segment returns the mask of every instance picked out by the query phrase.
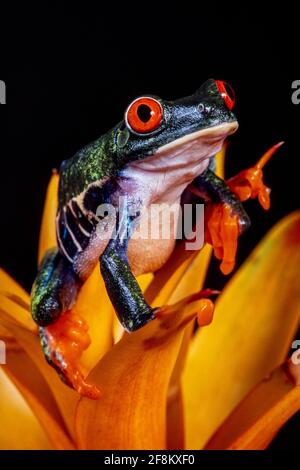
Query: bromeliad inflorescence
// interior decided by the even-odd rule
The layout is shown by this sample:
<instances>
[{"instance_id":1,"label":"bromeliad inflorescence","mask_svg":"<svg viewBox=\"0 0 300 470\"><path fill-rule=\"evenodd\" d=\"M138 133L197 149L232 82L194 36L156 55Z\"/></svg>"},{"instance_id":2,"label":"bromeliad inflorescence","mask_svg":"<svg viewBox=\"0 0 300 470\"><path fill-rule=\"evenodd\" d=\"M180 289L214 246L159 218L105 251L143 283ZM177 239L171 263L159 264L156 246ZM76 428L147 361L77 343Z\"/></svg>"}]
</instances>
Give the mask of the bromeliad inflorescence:
<instances>
[{"instance_id":1,"label":"bromeliad inflorescence","mask_svg":"<svg viewBox=\"0 0 300 470\"><path fill-rule=\"evenodd\" d=\"M71 313L62 316L66 324L72 316L68 339L61 334L61 347L63 351L69 341L72 346L73 360L77 370L102 393L99 401L85 398L61 382L53 368L48 366L42 354L36 325L30 315L30 296L7 274L0 269L0 338L5 341L7 353L6 364L0 367L0 394L1 408L0 449L262 449L266 448L283 425L300 408L300 367L286 360L299 323L300 287L298 280L300 257L299 241L300 231L300 213L295 213L284 219L270 232L236 273L218 298L212 324L212 304L205 298L212 292L202 291L212 248L208 244L200 251L187 251L183 243L178 243L164 266L153 274L138 276L137 281L149 305L174 305L159 317L130 335L124 332L114 312L97 266L81 288ZM58 175L53 173L47 194L40 237L39 260L56 244L55 226ZM193 324L196 317L200 326L196 331Z\"/></svg>"}]
</instances>

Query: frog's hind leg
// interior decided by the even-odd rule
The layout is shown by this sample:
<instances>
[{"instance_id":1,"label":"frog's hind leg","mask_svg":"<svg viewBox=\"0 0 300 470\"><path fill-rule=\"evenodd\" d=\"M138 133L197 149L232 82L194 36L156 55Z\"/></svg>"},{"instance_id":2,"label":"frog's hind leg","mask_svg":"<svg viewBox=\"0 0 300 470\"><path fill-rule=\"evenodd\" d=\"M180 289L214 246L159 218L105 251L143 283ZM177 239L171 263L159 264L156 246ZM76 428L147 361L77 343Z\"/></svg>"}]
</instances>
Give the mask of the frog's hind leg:
<instances>
[{"instance_id":1,"label":"frog's hind leg","mask_svg":"<svg viewBox=\"0 0 300 470\"><path fill-rule=\"evenodd\" d=\"M234 194L242 201L248 200L249 198L253 199L257 198L261 206L267 211L270 207L270 197L271 189L264 184L263 177L263 169L265 165L275 153L285 142L279 142L279 143L271 147L260 159L254 166L242 171L237 175L229 179L227 183Z\"/></svg>"},{"instance_id":2,"label":"frog's hind leg","mask_svg":"<svg viewBox=\"0 0 300 470\"><path fill-rule=\"evenodd\" d=\"M62 313L68 310L74 303L76 299L78 290L81 283L67 259L63 257L57 249L48 250L43 259L37 276L33 285L31 294L32 302L32 314L33 318L38 325L44 327L54 323L58 320Z\"/></svg>"},{"instance_id":3,"label":"frog's hind leg","mask_svg":"<svg viewBox=\"0 0 300 470\"><path fill-rule=\"evenodd\" d=\"M39 326L39 332L44 353L47 360L58 372L64 382L82 394L94 398L98 398L99 392L95 386L86 383L84 379L84 372L81 368L79 362L82 353L90 344L87 323L75 313L72 308L82 283L74 271L70 262L55 248L46 253L33 286L31 295L32 301L31 305L33 318Z\"/></svg>"},{"instance_id":4,"label":"frog's hind leg","mask_svg":"<svg viewBox=\"0 0 300 470\"><path fill-rule=\"evenodd\" d=\"M212 170L208 169L195 179L190 188L192 192L206 201L205 218L205 240L213 246L216 258L221 260L221 271L225 274L229 274L233 269L235 265L235 259L237 248L237 242L239 235L245 231L250 225L250 220L237 196L233 193L224 180L220 179Z\"/></svg>"},{"instance_id":5,"label":"frog's hind leg","mask_svg":"<svg viewBox=\"0 0 300 470\"><path fill-rule=\"evenodd\" d=\"M245 211L241 203L249 198L253 199L257 197L262 207L267 211L270 206L270 189L263 183L263 169L265 165L279 148L284 144L281 142L269 149L253 167L244 170L234 177L225 182L213 172L213 164L210 165L208 169L194 180L190 188L192 192L203 199L207 202L205 217L207 223L205 233L207 242L213 245L215 255L218 259L222 260L220 268L224 274L228 274L234 269L238 236L246 230L250 224L250 220Z\"/></svg>"}]
</instances>

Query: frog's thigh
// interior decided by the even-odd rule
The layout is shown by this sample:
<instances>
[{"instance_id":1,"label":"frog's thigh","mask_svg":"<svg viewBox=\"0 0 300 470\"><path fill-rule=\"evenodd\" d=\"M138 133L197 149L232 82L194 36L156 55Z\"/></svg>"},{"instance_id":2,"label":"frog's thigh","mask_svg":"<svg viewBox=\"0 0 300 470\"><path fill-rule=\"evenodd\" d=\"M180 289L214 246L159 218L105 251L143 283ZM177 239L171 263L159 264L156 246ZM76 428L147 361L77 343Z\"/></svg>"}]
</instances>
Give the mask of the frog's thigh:
<instances>
[{"instance_id":1,"label":"frog's thigh","mask_svg":"<svg viewBox=\"0 0 300 470\"><path fill-rule=\"evenodd\" d=\"M70 262L62 256L62 255L56 248L48 251L44 257L37 276L32 288L31 297L31 303L32 315L37 324L41 326L45 326L49 325L57 320L61 314L70 308L76 299L77 294L80 286L80 282Z\"/></svg>"}]
</instances>

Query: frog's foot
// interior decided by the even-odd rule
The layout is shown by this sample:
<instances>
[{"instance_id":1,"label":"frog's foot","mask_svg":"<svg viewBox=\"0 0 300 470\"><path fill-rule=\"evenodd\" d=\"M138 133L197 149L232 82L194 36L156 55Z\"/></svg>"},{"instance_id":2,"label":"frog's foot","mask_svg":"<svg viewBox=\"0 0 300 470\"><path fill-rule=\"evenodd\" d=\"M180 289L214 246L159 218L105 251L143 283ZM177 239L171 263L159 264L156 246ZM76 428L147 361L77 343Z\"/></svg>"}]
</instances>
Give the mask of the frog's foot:
<instances>
[{"instance_id":1,"label":"frog's foot","mask_svg":"<svg viewBox=\"0 0 300 470\"><path fill-rule=\"evenodd\" d=\"M212 301L206 297L220 293L221 292L207 290L191 295L172 305L169 305L154 309L154 317L158 320L159 330L155 329L155 335L149 336L143 341L146 348L158 347L167 342L168 342L173 335L181 331L196 318L199 326L203 327L210 324L212 322L214 310L214 305Z\"/></svg>"},{"instance_id":2,"label":"frog's foot","mask_svg":"<svg viewBox=\"0 0 300 470\"><path fill-rule=\"evenodd\" d=\"M214 310L214 304L208 297L214 296L220 294L220 291L209 289L207 289L187 297L180 301L172 305L168 305L155 309L154 312L155 317L161 321L161 327L167 330L171 328L181 328L184 323L188 323L196 314L197 320L199 326L206 326L212 322Z\"/></svg>"},{"instance_id":3,"label":"frog's foot","mask_svg":"<svg viewBox=\"0 0 300 470\"><path fill-rule=\"evenodd\" d=\"M98 399L100 396L100 391L95 385L87 383L84 378L85 374L83 369L80 365L80 359L83 352L90 345L90 338L88 334L88 326L84 320L72 310L69 310L62 314L58 321L46 327L40 327L39 331L44 352L48 362L56 369L65 383L74 389L80 394L92 399Z\"/></svg>"},{"instance_id":4,"label":"frog's foot","mask_svg":"<svg viewBox=\"0 0 300 470\"><path fill-rule=\"evenodd\" d=\"M260 205L267 211L270 207L270 194L271 190L263 183L263 168L277 150L278 148L282 146L284 142L280 142L269 149L253 167L242 171L237 175L226 182L231 190L242 202L248 200L249 198L253 199L258 198Z\"/></svg>"},{"instance_id":5,"label":"frog's foot","mask_svg":"<svg viewBox=\"0 0 300 470\"><path fill-rule=\"evenodd\" d=\"M207 207L205 214L206 227L205 228L205 241L213 246L215 257L221 261L220 268L223 274L227 275L234 269L238 238L243 230L244 221L232 208L228 203L210 203Z\"/></svg>"}]
</instances>

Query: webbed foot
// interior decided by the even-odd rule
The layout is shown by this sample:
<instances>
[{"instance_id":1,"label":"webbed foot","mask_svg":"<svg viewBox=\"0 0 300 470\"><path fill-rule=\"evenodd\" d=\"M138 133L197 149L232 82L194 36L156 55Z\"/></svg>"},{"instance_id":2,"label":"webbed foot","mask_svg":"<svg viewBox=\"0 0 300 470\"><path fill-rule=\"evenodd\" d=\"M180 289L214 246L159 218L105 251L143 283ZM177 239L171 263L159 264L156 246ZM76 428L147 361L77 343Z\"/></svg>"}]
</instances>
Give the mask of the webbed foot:
<instances>
[{"instance_id":1,"label":"webbed foot","mask_svg":"<svg viewBox=\"0 0 300 470\"><path fill-rule=\"evenodd\" d=\"M189 315L190 312L193 317L195 314L195 307L196 309L198 326L206 326L212 322L214 310L214 303L208 298L220 294L220 291L209 289L204 290L189 296L178 302L172 305L166 305L159 308L155 309L154 313L155 317L161 321L161 327L164 329L168 329L175 324L182 315L182 311L185 310L185 321L187 324L190 320ZM182 326L181 322L178 326Z\"/></svg>"},{"instance_id":2,"label":"webbed foot","mask_svg":"<svg viewBox=\"0 0 300 470\"><path fill-rule=\"evenodd\" d=\"M213 201L208 203L206 211L206 219L205 240L213 246L215 257L222 261L220 268L223 274L229 274L234 269L238 240L239 235L249 226L249 220L238 204L234 203L234 205L227 196L227 200L224 198L217 202ZM267 151L253 167L242 171L237 175L225 182L232 193L242 202L252 198L258 198L260 204L267 211L270 207L270 194L271 190L263 183L263 168L277 150L284 142L280 142Z\"/></svg>"},{"instance_id":3,"label":"webbed foot","mask_svg":"<svg viewBox=\"0 0 300 470\"><path fill-rule=\"evenodd\" d=\"M211 244L214 250L214 254L217 259L221 260L220 268L223 274L229 274L234 268L239 235L242 231L242 225L238 214L234 212L231 206L227 203L210 203L207 208L206 213L206 222L205 239L207 243Z\"/></svg>"},{"instance_id":4,"label":"webbed foot","mask_svg":"<svg viewBox=\"0 0 300 470\"><path fill-rule=\"evenodd\" d=\"M227 184L233 193L243 202L251 198L252 199L258 198L260 205L267 211L270 207L270 195L271 189L266 186L263 181L263 168L265 165L279 148L284 144L284 142L280 142L269 149L253 167L242 171L237 175L226 181Z\"/></svg>"},{"instance_id":5,"label":"webbed foot","mask_svg":"<svg viewBox=\"0 0 300 470\"><path fill-rule=\"evenodd\" d=\"M96 386L85 381L85 375L80 363L80 358L83 352L90 345L90 338L88 334L88 326L84 320L72 310L68 310L54 323L46 327L40 327L39 330L42 346L47 360L58 372L62 380L68 385L76 390L79 394L92 399L98 399L101 395L99 390Z\"/></svg>"}]
</instances>

